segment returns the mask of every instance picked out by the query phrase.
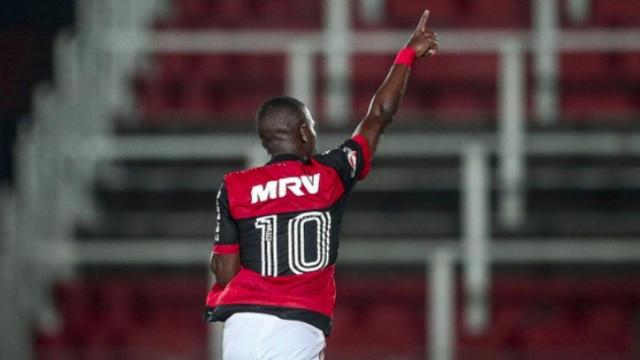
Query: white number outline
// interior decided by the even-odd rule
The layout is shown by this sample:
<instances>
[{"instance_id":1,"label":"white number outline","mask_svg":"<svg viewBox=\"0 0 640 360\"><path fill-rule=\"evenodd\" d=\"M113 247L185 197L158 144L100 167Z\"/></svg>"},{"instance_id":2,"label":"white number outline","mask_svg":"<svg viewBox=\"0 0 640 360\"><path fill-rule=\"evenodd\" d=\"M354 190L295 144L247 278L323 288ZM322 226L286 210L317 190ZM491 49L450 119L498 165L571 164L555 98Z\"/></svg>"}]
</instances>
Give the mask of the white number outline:
<instances>
[{"instance_id":1,"label":"white number outline","mask_svg":"<svg viewBox=\"0 0 640 360\"><path fill-rule=\"evenodd\" d=\"M288 223L289 266L295 274L303 274L301 273L316 271L325 267L329 261L329 248L330 238L331 218L329 213L326 213L314 211L301 214L291 219ZM305 257L305 224L311 222L316 222L316 256L315 260L308 261Z\"/></svg>"},{"instance_id":2,"label":"white number outline","mask_svg":"<svg viewBox=\"0 0 640 360\"><path fill-rule=\"evenodd\" d=\"M289 267L294 274L301 274L319 270L329 265L330 253L331 227L331 216L329 212L312 211L300 214L288 221L287 228L288 263ZM256 218L255 227L261 231L261 275L274 277L278 276L277 227L277 214ZM312 260L305 259L305 225L311 222L316 222L316 257Z\"/></svg>"},{"instance_id":3,"label":"white number outline","mask_svg":"<svg viewBox=\"0 0 640 360\"><path fill-rule=\"evenodd\" d=\"M261 274L264 276L277 276L278 274L277 234L277 215L272 215L261 217L256 219L255 225L261 232Z\"/></svg>"}]
</instances>

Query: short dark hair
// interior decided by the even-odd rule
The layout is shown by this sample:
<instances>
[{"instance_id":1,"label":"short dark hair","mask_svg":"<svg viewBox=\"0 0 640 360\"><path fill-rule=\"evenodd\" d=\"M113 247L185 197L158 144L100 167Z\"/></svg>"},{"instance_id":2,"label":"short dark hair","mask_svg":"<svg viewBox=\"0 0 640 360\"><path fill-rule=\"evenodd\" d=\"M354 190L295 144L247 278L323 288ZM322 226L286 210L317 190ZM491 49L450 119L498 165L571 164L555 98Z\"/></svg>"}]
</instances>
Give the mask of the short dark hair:
<instances>
[{"instance_id":1,"label":"short dark hair","mask_svg":"<svg viewBox=\"0 0 640 360\"><path fill-rule=\"evenodd\" d=\"M300 127L306 121L305 106L302 102L294 98L286 96L281 96L268 99L260 106L256 114L256 126L263 145L269 154L279 153L287 143L293 138Z\"/></svg>"},{"instance_id":2,"label":"short dark hair","mask_svg":"<svg viewBox=\"0 0 640 360\"><path fill-rule=\"evenodd\" d=\"M258 109L256 113L256 125L260 128L261 123L277 113L286 112L292 115L299 116L303 119L304 117L304 113L305 105L299 100L289 96L280 96L267 99Z\"/></svg>"}]
</instances>

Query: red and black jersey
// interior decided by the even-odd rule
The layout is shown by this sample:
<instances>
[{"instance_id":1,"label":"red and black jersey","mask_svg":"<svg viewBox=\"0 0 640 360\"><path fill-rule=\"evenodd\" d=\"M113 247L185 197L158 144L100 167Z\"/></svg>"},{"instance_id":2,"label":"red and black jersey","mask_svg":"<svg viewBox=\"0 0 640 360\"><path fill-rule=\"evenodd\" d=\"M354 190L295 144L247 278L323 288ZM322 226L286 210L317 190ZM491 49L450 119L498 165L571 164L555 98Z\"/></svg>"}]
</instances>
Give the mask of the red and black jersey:
<instances>
[{"instance_id":1,"label":"red and black jersey","mask_svg":"<svg viewBox=\"0 0 640 360\"><path fill-rule=\"evenodd\" d=\"M339 236L345 203L357 180L365 178L370 168L371 154L367 140L358 134L336 148L305 161L293 155L278 155L262 167L226 174L217 197L218 214L213 253L218 254L240 253L241 269L225 287L215 285L208 294L206 318L210 321L224 321L235 312L258 312L271 314L287 319L303 321L319 328L328 335L330 331L335 299L334 265L338 254Z\"/></svg>"}]
</instances>

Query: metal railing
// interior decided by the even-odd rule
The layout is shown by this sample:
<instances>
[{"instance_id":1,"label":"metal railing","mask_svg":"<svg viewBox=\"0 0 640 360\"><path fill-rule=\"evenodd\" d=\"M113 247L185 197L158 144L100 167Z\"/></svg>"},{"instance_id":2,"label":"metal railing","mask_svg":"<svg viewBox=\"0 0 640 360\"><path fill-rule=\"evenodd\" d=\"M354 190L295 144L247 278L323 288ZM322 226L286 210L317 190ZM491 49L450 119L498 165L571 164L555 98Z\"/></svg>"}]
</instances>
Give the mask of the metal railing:
<instances>
[{"instance_id":1,"label":"metal railing","mask_svg":"<svg viewBox=\"0 0 640 360\"><path fill-rule=\"evenodd\" d=\"M71 272L75 264L68 261L73 250L73 227L78 219L93 218L95 214L92 198L95 161L91 148L80 148L84 138L107 137L111 132L111 118L116 110L126 109L125 75L129 69L133 69L135 55L111 57L98 46L105 32L115 26L128 31L145 28L145 21L152 19L158 0L139 0L124 2L117 0L77 0L78 25L76 33L63 32L58 36L54 45L54 84L39 86L33 94L32 126L22 124L16 143L16 182L14 194L2 198L3 235L0 243L2 251L2 326L0 333L3 356L14 359L31 359L31 325L54 326L56 321L50 298L50 285L53 280Z\"/></svg>"},{"instance_id":2,"label":"metal railing","mask_svg":"<svg viewBox=\"0 0 640 360\"><path fill-rule=\"evenodd\" d=\"M257 161L253 136L205 136L113 137L112 128L114 113L133 111L126 80L143 55L153 52L210 53L235 53L252 54L280 52L288 55L287 92L314 106L315 93L313 59L316 54L331 55L330 73L336 83L328 89L345 89L348 70L345 60L351 53L374 54L391 54L406 41L409 31L348 31L348 15L330 16L327 30L319 32L235 32L217 31L195 32L147 32L147 24L167 3L154 0L78 0L78 30L76 34L62 33L55 45L55 83L53 87L40 87L34 95L34 126L21 131L17 148L17 193L4 210L14 214L12 230L3 235L3 255L14 254L13 261L1 262L15 279L26 286L20 291L31 295L21 303L19 320L23 323L35 313L48 311L47 286L54 277L70 272L76 264L201 263L203 251L208 252L209 240L192 240L174 244L132 241L116 246L108 241L78 244L73 241L72 228L78 218L94 218L96 211L90 197L96 177L95 168L100 161L141 158L146 159L251 157L250 164ZM553 75L554 58L560 52L601 51L627 51L640 49L640 30L564 30L545 35L540 21L537 31L440 31L441 52L457 54L482 53L498 54L501 66L498 75L500 130L498 135L387 135L378 156L437 156L459 154L466 144L477 143L489 153L500 153L501 217L504 223L516 226L525 215L522 193L526 155L583 154L608 157L617 154L640 154L640 135L608 133L596 134L524 134L524 54L532 50L538 57L539 79ZM486 251L487 257L469 265L488 277L488 264L494 262L598 262L615 263L640 260L640 248L632 242L610 239L587 244L569 239L547 243L536 240L495 244L487 251L489 231L469 223L468 249L478 246ZM341 263L425 263L432 268L432 286L443 289L433 303L446 314L451 294L451 265L462 258L456 239L423 243L396 241L390 246L354 240L343 243ZM347 93L325 93L333 119L348 118ZM451 358L451 334L432 331L434 350L434 358ZM486 279L469 273L467 282L479 285L479 299ZM335 13L343 10L344 1L330 0L328 11ZM3 321L2 337L13 326L19 330L20 323ZM552 0L539 0L541 15L549 11ZM433 316L434 326L450 329L442 317ZM324 139L327 146L339 143L343 137L329 136ZM487 172L486 166L470 160L468 166ZM468 209L484 209L484 205L471 201ZM346 29L350 34L337 40L335 33ZM474 190L472 197L482 199L485 195ZM542 107L553 100L538 100ZM3 278L3 289L12 285ZM3 301L11 301L6 292ZM247 144L253 153L247 155Z\"/></svg>"},{"instance_id":3,"label":"metal railing","mask_svg":"<svg viewBox=\"0 0 640 360\"><path fill-rule=\"evenodd\" d=\"M29 310L26 301L30 295L21 272L27 270L29 265L21 262L24 257L25 247L18 242L17 231L18 226L17 221L18 205L13 194L6 189L0 189L0 320L0 347L4 356L13 359L27 359L31 357L31 348L28 324L25 320Z\"/></svg>"}]
</instances>

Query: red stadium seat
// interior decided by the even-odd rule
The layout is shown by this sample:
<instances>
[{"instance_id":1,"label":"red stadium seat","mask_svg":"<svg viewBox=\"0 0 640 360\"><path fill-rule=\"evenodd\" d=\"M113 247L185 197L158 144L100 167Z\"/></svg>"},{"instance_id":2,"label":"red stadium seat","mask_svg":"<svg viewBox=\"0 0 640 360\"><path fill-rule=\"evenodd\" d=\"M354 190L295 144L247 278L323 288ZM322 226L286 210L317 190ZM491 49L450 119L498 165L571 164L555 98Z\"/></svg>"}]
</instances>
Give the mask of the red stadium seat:
<instances>
[{"instance_id":1,"label":"red stadium seat","mask_svg":"<svg viewBox=\"0 0 640 360\"><path fill-rule=\"evenodd\" d=\"M500 0L495 1L464 1L461 10L462 16L464 19L464 26L484 28L522 28L529 27L531 22L531 3L524 1Z\"/></svg>"},{"instance_id":2,"label":"red stadium seat","mask_svg":"<svg viewBox=\"0 0 640 360\"><path fill-rule=\"evenodd\" d=\"M569 118L580 117L588 117L593 118L597 117L618 116L624 116L629 115L631 110L638 106L635 104L631 94L625 93L623 89L618 92L601 94L585 93L566 94L562 96L562 110Z\"/></svg>"},{"instance_id":3,"label":"red stadium seat","mask_svg":"<svg viewBox=\"0 0 640 360\"><path fill-rule=\"evenodd\" d=\"M628 348L632 342L630 335L625 329L629 329L632 325L631 320L623 310L618 307L611 305L601 305L593 308L588 315L585 335L591 344L611 351L612 350Z\"/></svg>"},{"instance_id":4,"label":"red stadium seat","mask_svg":"<svg viewBox=\"0 0 640 360\"><path fill-rule=\"evenodd\" d=\"M241 55L159 55L156 61L158 70L139 94L144 116L149 118L220 119L248 121L262 98L284 93L287 55L274 54L265 56ZM460 55L441 54L429 61L416 64L401 114L417 119L432 114L444 119L496 119L496 91L499 63L497 55L464 54ZM560 87L563 116L573 119L589 114L612 118L628 116L640 112L640 98L635 84L640 80L640 68L637 54L566 53L561 56ZM325 2L312 0L276 0L270 1L244 0L231 1L215 0L173 0L177 14L165 21L165 26L181 29L200 28L241 29L281 29L302 30L321 29ZM495 1L469 0L443 0L428 4L415 0L385 2L386 14L380 24L365 24L360 18L357 1L350 3L356 27L378 27L413 28L419 14L427 7L434 13L430 23L437 28L475 29L479 28L526 29L531 26L532 6L530 1L499 0ZM392 53L384 56L355 55L353 59L353 114L360 114L366 111L371 97L392 61ZM579 27L626 26L639 26L639 7L632 1L593 0L591 19ZM317 66L316 79L321 90L323 81L323 66ZM323 91L318 91L317 105L324 104ZM322 119L322 106L316 106L318 118ZM528 77L528 88L532 89L533 76ZM564 8L563 25L574 26L567 22Z\"/></svg>"},{"instance_id":5,"label":"red stadium seat","mask_svg":"<svg viewBox=\"0 0 640 360\"><path fill-rule=\"evenodd\" d=\"M216 86L215 82L211 82L201 78L197 78L187 84L185 110L192 118L205 118L213 114L220 113L223 106L223 102L221 96L223 89L221 86Z\"/></svg>"},{"instance_id":6,"label":"red stadium seat","mask_svg":"<svg viewBox=\"0 0 640 360\"><path fill-rule=\"evenodd\" d=\"M412 0L406 1L386 1L387 11L386 15L388 24L393 27L406 28L411 28L416 26L417 20L424 10L428 8L434 16L429 20L431 25L435 27L450 27L460 25L460 15L462 7L462 2L458 0L440 1L434 1L427 4L423 1Z\"/></svg>"},{"instance_id":7,"label":"red stadium seat","mask_svg":"<svg viewBox=\"0 0 640 360\"><path fill-rule=\"evenodd\" d=\"M563 81L578 81L587 82L610 81L609 77L613 70L609 62L606 54L596 53L569 53L567 54L562 54L560 58L560 76Z\"/></svg>"},{"instance_id":8,"label":"red stadium seat","mask_svg":"<svg viewBox=\"0 0 640 360\"><path fill-rule=\"evenodd\" d=\"M451 55L447 54L441 54L432 58L425 62L420 62L415 65L414 71L415 81L431 81L435 82L444 81L455 81L478 82L490 84L495 84L497 80L499 64L497 56L492 54Z\"/></svg>"},{"instance_id":9,"label":"red stadium seat","mask_svg":"<svg viewBox=\"0 0 640 360\"><path fill-rule=\"evenodd\" d=\"M640 7L637 2L632 1L593 0L592 10L593 18L592 24L596 26L619 27L636 27L640 26Z\"/></svg>"},{"instance_id":10,"label":"red stadium seat","mask_svg":"<svg viewBox=\"0 0 640 360\"><path fill-rule=\"evenodd\" d=\"M460 93L444 94L436 98L433 103L433 107L440 115L452 120L465 121L473 121L482 118L494 118L496 115L495 97L491 96L486 96L486 93L479 91L471 93Z\"/></svg>"},{"instance_id":11,"label":"red stadium seat","mask_svg":"<svg viewBox=\"0 0 640 360\"><path fill-rule=\"evenodd\" d=\"M512 276L496 275L491 294L492 306L488 332L478 335L467 334L460 313L462 303L457 306L458 346L460 358L483 359L504 358L505 354L522 354L527 359L556 358L560 348L564 359L593 358L630 358L637 331L633 322L640 304L640 280L630 277L618 279L608 277L583 279L575 277L542 277L532 274ZM37 351L44 359L89 358L154 358L161 355L179 358L202 358L206 345L206 327L199 314L206 287L204 277L159 275L126 280L102 277L67 283L57 287L55 298L63 319L61 332L41 332L36 338ZM340 276L337 280L339 293L333 336L328 339L328 356L341 359L405 357L414 358L423 353L425 335L424 278L412 275L401 281L383 277Z\"/></svg>"},{"instance_id":12,"label":"red stadium seat","mask_svg":"<svg viewBox=\"0 0 640 360\"><path fill-rule=\"evenodd\" d=\"M173 2L177 13L170 19L162 22L161 28L212 28L227 29L268 28L307 29L318 28L322 22L322 2L310 0L274 0L270 1L240 0L229 1L223 0L177 0Z\"/></svg>"},{"instance_id":13,"label":"red stadium seat","mask_svg":"<svg viewBox=\"0 0 640 360\"><path fill-rule=\"evenodd\" d=\"M286 0L272 0L270 1L260 1L261 8L260 17L262 26L269 28L282 28L303 30L304 29L318 29L322 26L324 11L323 7L324 1L308 0L298 0L294 1Z\"/></svg>"},{"instance_id":14,"label":"red stadium seat","mask_svg":"<svg viewBox=\"0 0 640 360\"><path fill-rule=\"evenodd\" d=\"M196 28L203 27L206 23L206 18L211 16L210 5L209 1L197 0L181 0L176 2L178 15L174 21L174 24L182 28Z\"/></svg>"},{"instance_id":15,"label":"red stadium seat","mask_svg":"<svg viewBox=\"0 0 640 360\"><path fill-rule=\"evenodd\" d=\"M640 82L640 52L635 52L631 53L626 53L621 55L621 59L620 66L618 70L622 76L626 77L627 79L636 83Z\"/></svg>"}]
</instances>

